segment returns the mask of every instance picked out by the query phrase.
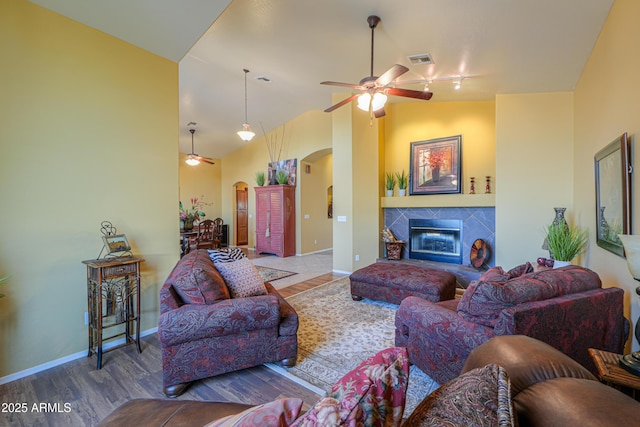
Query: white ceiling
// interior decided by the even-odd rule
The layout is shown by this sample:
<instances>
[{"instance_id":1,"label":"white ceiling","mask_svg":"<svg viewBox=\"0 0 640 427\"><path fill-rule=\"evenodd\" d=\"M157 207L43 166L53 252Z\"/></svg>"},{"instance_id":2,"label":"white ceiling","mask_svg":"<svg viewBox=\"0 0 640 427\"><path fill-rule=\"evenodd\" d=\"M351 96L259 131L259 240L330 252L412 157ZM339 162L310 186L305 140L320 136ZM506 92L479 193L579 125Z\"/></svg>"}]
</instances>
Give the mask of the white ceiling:
<instances>
[{"instance_id":1,"label":"white ceiling","mask_svg":"<svg viewBox=\"0 0 640 427\"><path fill-rule=\"evenodd\" d=\"M614 0L321 0L180 0L31 0L31 1L179 63L180 151L189 153L191 141L187 123L196 121L195 148L200 155L221 158L245 144L236 135L244 120L244 68L248 68L248 120L257 134L262 136L262 127L268 132L306 111L330 107L332 92L345 92L344 88L319 85L325 80L355 83L369 74L371 33L366 18L374 13L382 19L375 32L374 74L378 76L396 62L411 68L399 81L437 79L429 88L435 94L430 102L494 99L496 94L565 91L573 90ZM434 65L411 65L407 56L428 53L434 58ZM466 77L459 92L452 90L451 78ZM401 84L401 87L422 90L423 84ZM270 79L270 84L256 79L261 75ZM390 102L400 102L402 98L390 97Z\"/></svg>"}]
</instances>

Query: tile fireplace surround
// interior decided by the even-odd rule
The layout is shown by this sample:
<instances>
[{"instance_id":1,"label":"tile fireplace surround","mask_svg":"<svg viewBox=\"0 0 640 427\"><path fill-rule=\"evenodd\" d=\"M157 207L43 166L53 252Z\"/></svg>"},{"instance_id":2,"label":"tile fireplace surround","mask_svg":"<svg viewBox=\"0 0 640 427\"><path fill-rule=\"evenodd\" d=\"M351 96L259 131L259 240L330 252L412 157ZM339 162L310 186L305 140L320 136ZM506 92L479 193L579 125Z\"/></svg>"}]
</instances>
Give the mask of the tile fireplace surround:
<instances>
[{"instance_id":1,"label":"tile fireplace surround","mask_svg":"<svg viewBox=\"0 0 640 427\"><path fill-rule=\"evenodd\" d=\"M488 263L489 267L495 266L494 259L495 249L495 207L463 207L421 208L384 208L384 227L390 229L398 239L408 242L409 236L409 219L458 219L463 221L462 232L462 265L470 266L470 250L474 241L479 238L485 241L491 251L491 256ZM408 246L404 246L402 255L403 260L409 258Z\"/></svg>"}]
</instances>

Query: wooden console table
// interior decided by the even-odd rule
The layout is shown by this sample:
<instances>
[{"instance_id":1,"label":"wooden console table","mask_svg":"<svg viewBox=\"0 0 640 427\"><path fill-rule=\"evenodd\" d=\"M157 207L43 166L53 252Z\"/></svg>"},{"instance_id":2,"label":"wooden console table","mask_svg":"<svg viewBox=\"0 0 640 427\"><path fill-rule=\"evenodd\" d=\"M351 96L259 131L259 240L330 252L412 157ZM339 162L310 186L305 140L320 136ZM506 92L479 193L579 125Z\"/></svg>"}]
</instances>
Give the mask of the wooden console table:
<instances>
[{"instance_id":1,"label":"wooden console table","mask_svg":"<svg viewBox=\"0 0 640 427\"><path fill-rule=\"evenodd\" d=\"M97 357L97 370L102 368L103 345L104 341L124 336L126 342L109 350L135 343L140 354L140 263L145 260L130 256L123 257L81 261L87 266L87 297L89 318L88 327L88 357L95 353ZM124 331L107 337L103 337L103 330L124 324ZM135 340L132 336L135 323Z\"/></svg>"},{"instance_id":2,"label":"wooden console table","mask_svg":"<svg viewBox=\"0 0 640 427\"><path fill-rule=\"evenodd\" d=\"M604 383L628 394L637 400L640 400L640 377L632 374L619 366L619 361L622 355L601 350L589 348L588 351L597 369L599 380Z\"/></svg>"}]
</instances>

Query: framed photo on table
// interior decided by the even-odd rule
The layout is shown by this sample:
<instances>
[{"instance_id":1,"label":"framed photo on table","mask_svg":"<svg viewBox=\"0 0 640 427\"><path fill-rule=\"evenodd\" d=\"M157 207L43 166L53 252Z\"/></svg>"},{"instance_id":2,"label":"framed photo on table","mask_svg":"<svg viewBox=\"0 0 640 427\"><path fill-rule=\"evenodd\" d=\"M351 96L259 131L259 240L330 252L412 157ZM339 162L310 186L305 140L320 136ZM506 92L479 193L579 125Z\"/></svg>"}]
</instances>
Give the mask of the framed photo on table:
<instances>
[{"instance_id":1,"label":"framed photo on table","mask_svg":"<svg viewBox=\"0 0 640 427\"><path fill-rule=\"evenodd\" d=\"M115 235L102 236L108 255L109 254L124 252L132 250L124 234L119 234Z\"/></svg>"},{"instance_id":2,"label":"framed photo on table","mask_svg":"<svg viewBox=\"0 0 640 427\"><path fill-rule=\"evenodd\" d=\"M411 142L410 181L409 195L415 195L461 193L461 149L462 135L415 142Z\"/></svg>"}]
</instances>

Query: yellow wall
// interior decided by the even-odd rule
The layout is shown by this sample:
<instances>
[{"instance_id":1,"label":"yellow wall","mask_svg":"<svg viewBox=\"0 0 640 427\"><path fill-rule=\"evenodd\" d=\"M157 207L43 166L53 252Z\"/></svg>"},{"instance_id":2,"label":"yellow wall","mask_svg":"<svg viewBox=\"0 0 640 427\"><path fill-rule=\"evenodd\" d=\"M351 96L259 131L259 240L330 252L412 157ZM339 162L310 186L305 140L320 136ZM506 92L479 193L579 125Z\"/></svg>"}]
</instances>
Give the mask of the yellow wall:
<instances>
[{"instance_id":1,"label":"yellow wall","mask_svg":"<svg viewBox=\"0 0 640 427\"><path fill-rule=\"evenodd\" d=\"M213 165L202 163L196 166L190 166L185 163L186 154L180 152L179 171L179 198L186 210L191 207L190 199L194 197L200 198L209 205L203 207L202 211L206 213L206 219L214 219L221 216L222 212L222 207L220 190L221 186L221 165L222 161L219 159L213 159L215 164Z\"/></svg>"},{"instance_id":2,"label":"yellow wall","mask_svg":"<svg viewBox=\"0 0 640 427\"><path fill-rule=\"evenodd\" d=\"M320 251L332 248L333 243L332 228L333 219L328 217L328 190L332 185L332 154L327 154L314 161L299 163L299 184L303 190L301 197L301 208L299 217L301 221L301 253L308 253ZM308 174L304 169L307 165L310 169Z\"/></svg>"},{"instance_id":3,"label":"yellow wall","mask_svg":"<svg viewBox=\"0 0 640 427\"><path fill-rule=\"evenodd\" d=\"M109 220L127 235L136 255L144 257L142 284L142 330L157 326L159 287L177 260L179 252L177 210L178 178L178 68L176 64L23 0L0 1L0 50L3 54L0 70L0 113L1 117L0 194L0 274L12 274L11 280L1 287L6 297L0 300L0 377L87 350L87 328L84 324L86 305L86 268L80 261L97 257L101 247L100 221Z\"/></svg>"},{"instance_id":4,"label":"yellow wall","mask_svg":"<svg viewBox=\"0 0 640 427\"><path fill-rule=\"evenodd\" d=\"M495 103L491 101L479 101L475 102L427 102L395 103L386 108L387 112L385 119L385 172L399 172L404 169L408 175L410 170L410 143L420 141L462 134L462 193L469 193L469 177L476 177L476 192L484 190L484 177L488 175L492 177L492 189L499 192L500 179L496 180L495 125Z\"/></svg>"},{"instance_id":5,"label":"yellow wall","mask_svg":"<svg viewBox=\"0 0 640 427\"><path fill-rule=\"evenodd\" d=\"M244 182L249 184L248 200L249 204L249 247L255 247L255 180L255 174L259 171L266 173L270 161L265 136L257 136L243 148L224 158L222 162L222 173L221 196L222 218L231 225L234 212L235 183ZM298 163L298 178L300 178L300 167L302 159L314 153L331 148L331 115L318 110L307 112L286 123L283 128L276 129L269 135L269 139L278 134L277 141L281 141L284 134L284 147L280 160L297 159ZM298 179L296 190L296 253L301 254L301 222L300 215L301 209L300 200L306 193L301 187L305 184ZM229 228L229 237L235 239L235 230ZM229 244L235 244L234 240Z\"/></svg>"},{"instance_id":6,"label":"yellow wall","mask_svg":"<svg viewBox=\"0 0 640 427\"><path fill-rule=\"evenodd\" d=\"M636 166L632 178L632 219L633 233L637 235L640 228L640 172L640 152L637 145L640 132L640 116L638 112L638 101L640 97L640 82L637 77L637 71L640 67L640 53L637 48L637 42L640 38L640 28L637 24L640 14L640 2L633 0L616 0L577 85L574 96L575 108L574 185L574 205L580 213L579 223L590 228L591 241L587 256L587 266L598 272L606 286L617 286L626 289L627 316L635 325L640 315L640 305L634 291L638 283L631 278L624 259L597 246L595 240L595 227L596 221L593 158L596 153L623 132L628 132L632 139L632 164ZM634 351L640 347L634 338Z\"/></svg>"},{"instance_id":7,"label":"yellow wall","mask_svg":"<svg viewBox=\"0 0 640 427\"><path fill-rule=\"evenodd\" d=\"M554 219L554 207L565 207L567 220L572 223L582 214L572 207L573 185L573 95L566 93L507 95L497 95L496 147L497 179L500 189L496 193L496 264L509 268L527 261L534 261L539 257L549 257L548 251L542 250L545 235L544 230Z\"/></svg>"}]
</instances>

